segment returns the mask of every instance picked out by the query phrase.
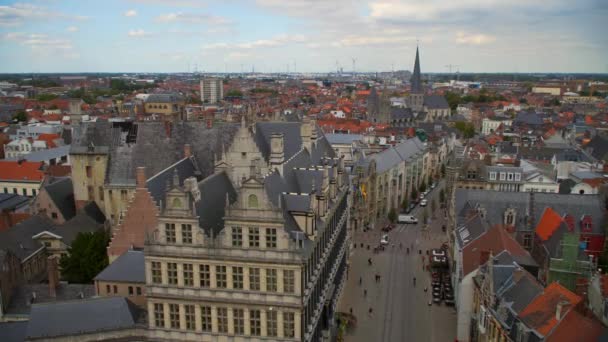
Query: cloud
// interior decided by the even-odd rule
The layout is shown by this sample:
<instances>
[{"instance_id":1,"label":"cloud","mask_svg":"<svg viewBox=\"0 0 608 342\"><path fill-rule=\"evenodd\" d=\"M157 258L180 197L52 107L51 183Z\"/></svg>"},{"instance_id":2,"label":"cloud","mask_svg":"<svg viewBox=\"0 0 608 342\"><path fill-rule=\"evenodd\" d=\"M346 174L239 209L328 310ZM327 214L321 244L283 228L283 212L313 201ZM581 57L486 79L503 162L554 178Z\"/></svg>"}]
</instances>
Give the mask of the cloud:
<instances>
[{"instance_id":1,"label":"cloud","mask_svg":"<svg viewBox=\"0 0 608 342\"><path fill-rule=\"evenodd\" d=\"M70 26L65 29L69 32L75 32L79 31L79 28L75 26Z\"/></svg>"},{"instance_id":2,"label":"cloud","mask_svg":"<svg viewBox=\"0 0 608 342\"><path fill-rule=\"evenodd\" d=\"M131 37L133 37L140 38L149 36L153 33L145 31L142 29L133 29L128 32L128 36Z\"/></svg>"},{"instance_id":3,"label":"cloud","mask_svg":"<svg viewBox=\"0 0 608 342\"><path fill-rule=\"evenodd\" d=\"M231 21L223 17L206 14L202 14L186 13L179 12L175 13L170 13L161 15L156 18L156 21L162 23L179 23L194 24L217 25L224 25L231 24Z\"/></svg>"},{"instance_id":4,"label":"cloud","mask_svg":"<svg viewBox=\"0 0 608 342\"><path fill-rule=\"evenodd\" d=\"M84 20L88 18L86 16L72 15L52 11L45 7L39 6L33 4L19 3L11 5L4 5L0 6L0 26L18 26L34 20L51 20L55 19L70 20Z\"/></svg>"},{"instance_id":5,"label":"cloud","mask_svg":"<svg viewBox=\"0 0 608 342\"><path fill-rule=\"evenodd\" d=\"M199 0L131 0L131 2L149 5L171 6L172 7L206 7L206 2Z\"/></svg>"},{"instance_id":6,"label":"cloud","mask_svg":"<svg viewBox=\"0 0 608 342\"><path fill-rule=\"evenodd\" d=\"M228 49L232 49L249 50L259 48L270 48L281 47L289 44L296 43L304 43L308 40L306 36L302 35L292 35L282 34L269 39L261 39L253 41L248 42L236 43L224 43L226 42L208 44L203 46L203 50Z\"/></svg>"},{"instance_id":7,"label":"cloud","mask_svg":"<svg viewBox=\"0 0 608 342\"><path fill-rule=\"evenodd\" d=\"M133 9L129 10L124 13L124 16L128 17L132 17L137 16L137 11Z\"/></svg>"},{"instance_id":8,"label":"cloud","mask_svg":"<svg viewBox=\"0 0 608 342\"><path fill-rule=\"evenodd\" d=\"M365 35L350 35L343 38L336 42L332 43L333 46L361 46L384 45L388 45L406 43L415 41L417 39L414 37L395 35L384 36L378 35L369 36Z\"/></svg>"},{"instance_id":9,"label":"cloud","mask_svg":"<svg viewBox=\"0 0 608 342\"><path fill-rule=\"evenodd\" d=\"M460 44L473 45L483 45L487 44L492 43L496 41L496 37L488 35L482 34L468 34L464 32L458 32L456 36L456 43Z\"/></svg>"}]
</instances>

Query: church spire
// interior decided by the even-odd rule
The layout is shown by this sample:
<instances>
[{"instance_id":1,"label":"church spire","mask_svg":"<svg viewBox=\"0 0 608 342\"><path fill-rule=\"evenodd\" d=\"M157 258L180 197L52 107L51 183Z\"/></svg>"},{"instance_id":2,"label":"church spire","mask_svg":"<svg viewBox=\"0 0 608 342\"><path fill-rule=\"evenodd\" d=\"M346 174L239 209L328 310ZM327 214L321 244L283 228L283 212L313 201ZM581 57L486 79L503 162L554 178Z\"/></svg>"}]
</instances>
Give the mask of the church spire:
<instances>
[{"instance_id":1,"label":"church spire","mask_svg":"<svg viewBox=\"0 0 608 342\"><path fill-rule=\"evenodd\" d=\"M413 73L411 79L411 93L418 94L420 94L424 92L422 84L421 73L420 69L419 52L418 47L417 45L416 54L414 68Z\"/></svg>"}]
</instances>

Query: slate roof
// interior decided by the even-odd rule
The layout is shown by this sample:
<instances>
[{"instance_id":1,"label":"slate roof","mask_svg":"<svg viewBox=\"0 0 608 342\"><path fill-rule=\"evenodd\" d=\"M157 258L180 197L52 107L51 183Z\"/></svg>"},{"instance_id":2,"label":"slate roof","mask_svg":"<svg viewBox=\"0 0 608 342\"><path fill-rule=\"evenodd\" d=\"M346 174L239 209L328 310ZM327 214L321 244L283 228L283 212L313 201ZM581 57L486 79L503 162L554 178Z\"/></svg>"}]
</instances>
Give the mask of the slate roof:
<instances>
[{"instance_id":1,"label":"slate roof","mask_svg":"<svg viewBox=\"0 0 608 342\"><path fill-rule=\"evenodd\" d=\"M256 122L254 139L260 151L266 160L269 160L270 154L270 138L273 133L283 133L284 138L284 156L285 160L289 159L301 149L302 145L300 130L301 123L297 122Z\"/></svg>"},{"instance_id":2,"label":"slate roof","mask_svg":"<svg viewBox=\"0 0 608 342\"><path fill-rule=\"evenodd\" d=\"M43 231L52 229L53 223L49 218L44 215L37 215L29 218L8 229L0 232L0 249L9 250L19 258L22 260L41 248L43 246L37 241L32 239L33 236Z\"/></svg>"},{"instance_id":3,"label":"slate roof","mask_svg":"<svg viewBox=\"0 0 608 342\"><path fill-rule=\"evenodd\" d=\"M6 313L13 315L27 315L31 312L32 304L52 303L70 300L80 300L84 298L91 298L96 296L94 284L69 284L65 282L60 282L56 289L56 297L50 296L48 284L41 283L39 284L24 284L17 287L10 300L10 304ZM31 299L33 293L37 294L35 300Z\"/></svg>"},{"instance_id":4,"label":"slate roof","mask_svg":"<svg viewBox=\"0 0 608 342\"><path fill-rule=\"evenodd\" d=\"M147 180L146 185L150 193L158 205L164 200L167 189L167 184L173 180L174 173L177 171L179 181L179 185L183 185L185 179L192 177L200 178L201 175L199 170L193 157L188 158L183 158L159 173Z\"/></svg>"},{"instance_id":5,"label":"slate roof","mask_svg":"<svg viewBox=\"0 0 608 342\"><path fill-rule=\"evenodd\" d=\"M100 297L100 298L76 301L70 301L48 304L33 305L27 330L27 338L45 338L76 335L122 329L134 328L140 314L136 306L125 298L119 297Z\"/></svg>"},{"instance_id":6,"label":"slate roof","mask_svg":"<svg viewBox=\"0 0 608 342\"><path fill-rule=\"evenodd\" d=\"M606 329L602 325L595 317L589 318L576 311L571 310L564 318L556 328L551 332L549 337L546 340L546 342L559 342L582 341L598 341L599 338Z\"/></svg>"},{"instance_id":7,"label":"slate roof","mask_svg":"<svg viewBox=\"0 0 608 342\"><path fill-rule=\"evenodd\" d=\"M133 250L128 250L120 256L113 262L110 264L93 279L97 281L106 281L130 283L145 283L145 268L144 255L143 251Z\"/></svg>"},{"instance_id":8,"label":"slate roof","mask_svg":"<svg viewBox=\"0 0 608 342\"><path fill-rule=\"evenodd\" d=\"M429 109L448 109L450 108L448 103L444 96L440 95L428 95L424 97L424 105Z\"/></svg>"},{"instance_id":9,"label":"slate roof","mask_svg":"<svg viewBox=\"0 0 608 342\"><path fill-rule=\"evenodd\" d=\"M343 134L332 133L328 134L324 134L329 143L333 145L335 144L346 145L351 145L353 141L359 141L363 140L364 135L358 134Z\"/></svg>"},{"instance_id":10,"label":"slate roof","mask_svg":"<svg viewBox=\"0 0 608 342\"><path fill-rule=\"evenodd\" d=\"M6 160L25 160L31 162L41 162L59 158L69 155L71 147L70 145L65 145L58 147L36 151L17 157L10 158L6 158Z\"/></svg>"},{"instance_id":11,"label":"slate roof","mask_svg":"<svg viewBox=\"0 0 608 342\"><path fill-rule=\"evenodd\" d=\"M4 210L15 210L20 208L24 206L27 206L30 200L28 197L16 194L9 193L5 194L6 193L0 193L0 212Z\"/></svg>"},{"instance_id":12,"label":"slate roof","mask_svg":"<svg viewBox=\"0 0 608 342\"><path fill-rule=\"evenodd\" d=\"M66 221L74 217L76 211L74 197L72 178L66 177L64 178L59 178L51 179L44 187L44 189L47 193L50 199L59 210Z\"/></svg>"},{"instance_id":13,"label":"slate roof","mask_svg":"<svg viewBox=\"0 0 608 342\"><path fill-rule=\"evenodd\" d=\"M421 75L420 63L419 52L418 47L417 47L414 67L410 82L411 82L411 93L419 94L424 92Z\"/></svg>"},{"instance_id":14,"label":"slate roof","mask_svg":"<svg viewBox=\"0 0 608 342\"><path fill-rule=\"evenodd\" d=\"M146 99L145 102L150 103L168 103L179 102L184 100L182 96L178 94L149 94Z\"/></svg>"},{"instance_id":15,"label":"slate roof","mask_svg":"<svg viewBox=\"0 0 608 342\"><path fill-rule=\"evenodd\" d=\"M481 206L486 212L486 220L491 224L502 224L505 211L509 207L516 210L516 221L515 225L518 230L532 230L540 220L545 208L550 207L560 215L571 214L577 221L584 215L590 215L592 219L592 233L603 234L603 227L606 221L606 217L601 198L597 195L583 195L544 193L504 192L489 190L455 189L455 212L459 214L467 203L473 207ZM526 218L529 213L533 220L533 225L528 228ZM533 198L534 206L531 205L531 198ZM580 227L576 224L577 232Z\"/></svg>"},{"instance_id":16,"label":"slate roof","mask_svg":"<svg viewBox=\"0 0 608 342\"><path fill-rule=\"evenodd\" d=\"M513 122L514 125L520 125L522 124L532 126L538 126L543 125L543 121L539 114L535 112L532 112L520 111L517 115Z\"/></svg>"},{"instance_id":17,"label":"slate roof","mask_svg":"<svg viewBox=\"0 0 608 342\"><path fill-rule=\"evenodd\" d=\"M391 120L410 120L414 118L411 108L391 107L390 112L390 116Z\"/></svg>"},{"instance_id":18,"label":"slate roof","mask_svg":"<svg viewBox=\"0 0 608 342\"><path fill-rule=\"evenodd\" d=\"M92 233L104 228L105 217L95 202L90 202L72 218L61 225L55 226L47 230L52 233L61 236L63 242L69 246L79 233Z\"/></svg>"},{"instance_id":19,"label":"slate roof","mask_svg":"<svg viewBox=\"0 0 608 342\"><path fill-rule=\"evenodd\" d=\"M535 280L533 276L524 270L522 270L523 273L519 280L514 281L510 286L502 291L501 296L503 301L510 303L510 307L517 313L519 313L537 296L543 291L543 287Z\"/></svg>"},{"instance_id":20,"label":"slate roof","mask_svg":"<svg viewBox=\"0 0 608 342\"><path fill-rule=\"evenodd\" d=\"M376 171L380 174L392 168L396 165L404 161L409 162L416 158L416 156L424 152L425 148L424 144L420 141L418 137L415 137L390 147L380 152L368 156L368 159L376 161Z\"/></svg>"},{"instance_id":21,"label":"slate roof","mask_svg":"<svg viewBox=\"0 0 608 342\"><path fill-rule=\"evenodd\" d=\"M598 160L602 160L604 161L608 160L608 138L601 135L597 135L591 139L584 147L592 156Z\"/></svg>"},{"instance_id":22,"label":"slate roof","mask_svg":"<svg viewBox=\"0 0 608 342\"><path fill-rule=\"evenodd\" d=\"M26 332L28 321L17 321L15 322L4 322L0 323L0 340L4 342L22 342L25 340Z\"/></svg>"},{"instance_id":23,"label":"slate roof","mask_svg":"<svg viewBox=\"0 0 608 342\"><path fill-rule=\"evenodd\" d=\"M210 176L198 183L199 190L201 195L201 200L195 203L196 215L199 215L199 226L203 228L208 235L212 233L216 236L224 226L224 222L226 198L226 194L228 194L232 205L236 200L236 192L229 178L224 171Z\"/></svg>"}]
</instances>

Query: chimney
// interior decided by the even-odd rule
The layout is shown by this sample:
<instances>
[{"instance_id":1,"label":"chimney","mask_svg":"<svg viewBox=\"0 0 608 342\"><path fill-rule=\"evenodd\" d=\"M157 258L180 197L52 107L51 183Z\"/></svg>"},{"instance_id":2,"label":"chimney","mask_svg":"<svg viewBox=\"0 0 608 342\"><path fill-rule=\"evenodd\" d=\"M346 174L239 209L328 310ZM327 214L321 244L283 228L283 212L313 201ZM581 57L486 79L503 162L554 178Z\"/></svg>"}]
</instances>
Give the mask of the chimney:
<instances>
[{"instance_id":1,"label":"chimney","mask_svg":"<svg viewBox=\"0 0 608 342\"><path fill-rule=\"evenodd\" d=\"M164 121L164 129L165 127L166 138L171 138L172 125L171 122L167 121Z\"/></svg>"},{"instance_id":2,"label":"chimney","mask_svg":"<svg viewBox=\"0 0 608 342\"><path fill-rule=\"evenodd\" d=\"M54 298L56 297L56 290L59 283L59 275L57 262L57 258L52 256L47 259L48 278L49 290L49 295Z\"/></svg>"},{"instance_id":3,"label":"chimney","mask_svg":"<svg viewBox=\"0 0 608 342\"><path fill-rule=\"evenodd\" d=\"M283 164L284 160L284 137L282 133L273 133L270 138L271 147L270 162L271 165L279 165Z\"/></svg>"},{"instance_id":4,"label":"chimney","mask_svg":"<svg viewBox=\"0 0 608 342\"><path fill-rule=\"evenodd\" d=\"M191 145L189 144L185 144L184 147L184 158L188 158L192 156Z\"/></svg>"},{"instance_id":5,"label":"chimney","mask_svg":"<svg viewBox=\"0 0 608 342\"><path fill-rule=\"evenodd\" d=\"M490 251L488 250L482 250L480 253L479 260L479 264L480 266L485 264L489 259L490 255Z\"/></svg>"},{"instance_id":6,"label":"chimney","mask_svg":"<svg viewBox=\"0 0 608 342\"><path fill-rule=\"evenodd\" d=\"M300 131L302 142L302 148L306 148L309 152L311 149L311 128L310 119L306 116L304 116L300 127Z\"/></svg>"},{"instance_id":7,"label":"chimney","mask_svg":"<svg viewBox=\"0 0 608 342\"><path fill-rule=\"evenodd\" d=\"M137 167L136 170L136 187L139 188L146 188L146 182L145 167Z\"/></svg>"}]
</instances>

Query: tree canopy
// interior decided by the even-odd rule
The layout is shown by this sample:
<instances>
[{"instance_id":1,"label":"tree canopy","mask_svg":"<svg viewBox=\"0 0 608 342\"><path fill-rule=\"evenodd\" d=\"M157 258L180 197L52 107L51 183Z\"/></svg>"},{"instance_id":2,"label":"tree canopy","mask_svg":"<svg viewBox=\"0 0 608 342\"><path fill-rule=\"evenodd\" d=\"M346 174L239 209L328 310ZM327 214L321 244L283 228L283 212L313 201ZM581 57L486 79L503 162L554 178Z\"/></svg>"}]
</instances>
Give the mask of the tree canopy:
<instances>
[{"instance_id":1,"label":"tree canopy","mask_svg":"<svg viewBox=\"0 0 608 342\"><path fill-rule=\"evenodd\" d=\"M104 229L93 233L79 233L74 240L68 250L68 254L61 258L60 263L62 277L70 283L91 283L94 277L108 265L108 260L106 252L106 248L109 242L109 235Z\"/></svg>"}]
</instances>

